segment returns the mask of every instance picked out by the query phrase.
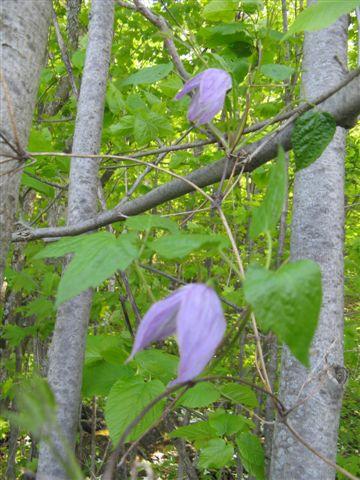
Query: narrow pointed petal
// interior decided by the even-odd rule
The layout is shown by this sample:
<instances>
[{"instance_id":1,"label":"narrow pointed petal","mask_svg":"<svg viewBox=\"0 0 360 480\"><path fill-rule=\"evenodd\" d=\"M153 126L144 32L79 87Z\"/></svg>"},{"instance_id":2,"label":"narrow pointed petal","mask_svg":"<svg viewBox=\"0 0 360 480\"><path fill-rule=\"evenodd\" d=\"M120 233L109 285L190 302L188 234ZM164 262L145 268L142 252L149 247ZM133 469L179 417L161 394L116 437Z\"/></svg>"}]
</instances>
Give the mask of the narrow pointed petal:
<instances>
[{"instance_id":1,"label":"narrow pointed petal","mask_svg":"<svg viewBox=\"0 0 360 480\"><path fill-rule=\"evenodd\" d=\"M214 290L203 284L190 284L183 288L183 293L181 305L177 315L177 332L180 355L180 360L178 376L173 384L191 380L201 373L214 354L223 337L226 328L226 324L220 301Z\"/></svg>"},{"instance_id":2,"label":"narrow pointed petal","mask_svg":"<svg viewBox=\"0 0 360 480\"><path fill-rule=\"evenodd\" d=\"M197 88L200 86L200 82L204 72L202 72L197 75L185 83L183 88L175 97L176 100L178 100L185 96L188 93L195 88Z\"/></svg>"},{"instance_id":3,"label":"narrow pointed petal","mask_svg":"<svg viewBox=\"0 0 360 480\"><path fill-rule=\"evenodd\" d=\"M142 350L152 342L159 341L175 333L176 331L176 316L180 306L181 300L181 295L179 290L162 300L153 304L143 318L139 326L131 354L128 360L129 362L138 351Z\"/></svg>"}]
</instances>

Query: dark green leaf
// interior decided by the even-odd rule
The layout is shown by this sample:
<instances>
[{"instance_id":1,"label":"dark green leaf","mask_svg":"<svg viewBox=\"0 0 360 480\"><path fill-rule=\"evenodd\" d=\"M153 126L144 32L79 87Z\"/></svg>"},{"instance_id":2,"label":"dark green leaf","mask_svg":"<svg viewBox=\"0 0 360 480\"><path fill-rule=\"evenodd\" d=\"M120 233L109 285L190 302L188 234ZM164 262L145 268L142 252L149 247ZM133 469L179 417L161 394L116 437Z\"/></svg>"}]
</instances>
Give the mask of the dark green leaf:
<instances>
[{"instance_id":1,"label":"dark green leaf","mask_svg":"<svg viewBox=\"0 0 360 480\"><path fill-rule=\"evenodd\" d=\"M303 260L285 265L275 272L270 271L258 266L251 266L246 275L244 286L245 297L252 307L254 311L260 326L266 331L271 330L277 334L280 340L287 344L294 356L305 365L309 366L309 350L316 327L321 305L321 274L319 266L310 260Z\"/></svg>"},{"instance_id":2,"label":"dark green leaf","mask_svg":"<svg viewBox=\"0 0 360 480\"><path fill-rule=\"evenodd\" d=\"M297 119L294 126L291 137L295 159L296 169L299 170L312 164L323 152L333 138L336 128L336 123L334 119L329 113L325 112L308 111Z\"/></svg>"}]
</instances>

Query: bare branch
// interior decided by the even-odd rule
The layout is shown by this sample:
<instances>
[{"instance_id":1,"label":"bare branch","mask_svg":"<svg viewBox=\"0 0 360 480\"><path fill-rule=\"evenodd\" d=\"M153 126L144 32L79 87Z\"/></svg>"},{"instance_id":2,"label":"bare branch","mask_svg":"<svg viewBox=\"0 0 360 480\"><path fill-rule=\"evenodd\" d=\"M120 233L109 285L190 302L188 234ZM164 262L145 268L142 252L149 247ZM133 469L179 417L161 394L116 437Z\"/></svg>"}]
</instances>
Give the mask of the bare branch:
<instances>
[{"instance_id":1,"label":"bare branch","mask_svg":"<svg viewBox=\"0 0 360 480\"><path fill-rule=\"evenodd\" d=\"M129 9L134 10L139 12L161 31L164 37L164 44L179 74L183 80L187 80L190 77L184 66L173 40L173 34L171 29L168 23L164 17L160 15L155 14L151 9L147 7L139 0L134 0L134 5L124 1L118 0L116 1L121 6Z\"/></svg>"},{"instance_id":2,"label":"bare branch","mask_svg":"<svg viewBox=\"0 0 360 480\"><path fill-rule=\"evenodd\" d=\"M32 240L42 238L78 235L118 221L122 221L129 216L133 216L147 211L157 206L195 190L194 184L198 188L202 188L220 181L227 160L224 158L197 170L184 177L173 180L154 189L146 194L113 209L102 213L91 219L72 226L36 229L28 231L26 237L23 232L13 234L13 241ZM276 156L280 144L286 152L291 149L291 134L294 120L307 108L309 110L311 106L307 104L302 110L298 110L296 115L292 117L276 131L267 135L259 141L247 145L237 154L236 158L229 161L226 173L226 179L232 174L234 163L237 162L236 171L251 172ZM318 108L333 115L338 125L345 127L352 125L352 121L360 111L360 87L359 76L360 70L356 70L356 77L354 71L350 75L351 81L339 89L325 101L319 104ZM103 158L118 158L113 155L103 155ZM120 159L135 160L130 157L117 157Z\"/></svg>"}]
</instances>

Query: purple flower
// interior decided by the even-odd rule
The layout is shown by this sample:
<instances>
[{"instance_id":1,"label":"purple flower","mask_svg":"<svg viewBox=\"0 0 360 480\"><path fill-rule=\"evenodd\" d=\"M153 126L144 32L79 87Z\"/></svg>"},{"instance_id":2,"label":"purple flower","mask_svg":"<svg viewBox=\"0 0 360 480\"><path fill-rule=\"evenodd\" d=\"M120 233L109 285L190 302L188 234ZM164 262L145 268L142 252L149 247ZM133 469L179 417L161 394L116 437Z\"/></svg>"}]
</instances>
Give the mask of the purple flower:
<instances>
[{"instance_id":1,"label":"purple flower","mask_svg":"<svg viewBox=\"0 0 360 480\"><path fill-rule=\"evenodd\" d=\"M200 284L189 284L177 290L166 298L152 305L140 323L129 360L133 358L135 354L153 342L161 340L176 333L180 354L180 360L177 379L172 384L180 383L191 380L201 373L211 358L222 339L225 331L226 325L220 301L214 290L206 285Z\"/></svg>"},{"instance_id":2,"label":"purple flower","mask_svg":"<svg viewBox=\"0 0 360 480\"><path fill-rule=\"evenodd\" d=\"M221 69L210 68L202 72L186 82L182 90L174 98L178 100L195 88L196 91L192 98L188 113L188 119L198 125L210 122L215 115L222 109L224 104L226 93L232 86L232 82L231 77L228 73Z\"/></svg>"}]
</instances>

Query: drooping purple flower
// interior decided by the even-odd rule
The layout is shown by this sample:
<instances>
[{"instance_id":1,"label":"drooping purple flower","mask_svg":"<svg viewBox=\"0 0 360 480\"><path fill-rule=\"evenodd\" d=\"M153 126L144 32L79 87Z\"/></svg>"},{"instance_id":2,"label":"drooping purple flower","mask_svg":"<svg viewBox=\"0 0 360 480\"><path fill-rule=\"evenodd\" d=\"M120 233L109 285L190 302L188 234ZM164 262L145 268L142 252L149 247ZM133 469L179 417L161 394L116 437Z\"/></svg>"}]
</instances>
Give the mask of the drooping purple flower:
<instances>
[{"instance_id":1,"label":"drooping purple flower","mask_svg":"<svg viewBox=\"0 0 360 480\"><path fill-rule=\"evenodd\" d=\"M188 112L188 119L198 125L210 122L213 118L223 107L225 99L226 93L232 86L231 76L225 71L221 69L211 68L200 73L186 82L182 90L176 95L175 99L179 100L186 94L195 89Z\"/></svg>"},{"instance_id":2,"label":"drooping purple flower","mask_svg":"<svg viewBox=\"0 0 360 480\"><path fill-rule=\"evenodd\" d=\"M220 301L214 290L206 285L198 283L199 284L189 284L177 290L165 299L153 304L143 318L138 329L132 351L129 360L133 358L135 354L153 342L161 340L176 333L180 354L180 360L177 379L172 384L180 383L191 380L201 373L211 358L222 339L225 331L226 325Z\"/></svg>"}]
</instances>

